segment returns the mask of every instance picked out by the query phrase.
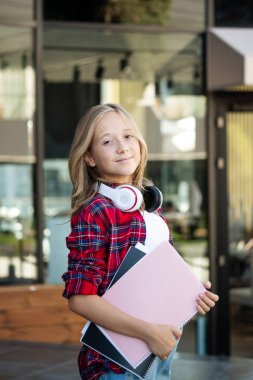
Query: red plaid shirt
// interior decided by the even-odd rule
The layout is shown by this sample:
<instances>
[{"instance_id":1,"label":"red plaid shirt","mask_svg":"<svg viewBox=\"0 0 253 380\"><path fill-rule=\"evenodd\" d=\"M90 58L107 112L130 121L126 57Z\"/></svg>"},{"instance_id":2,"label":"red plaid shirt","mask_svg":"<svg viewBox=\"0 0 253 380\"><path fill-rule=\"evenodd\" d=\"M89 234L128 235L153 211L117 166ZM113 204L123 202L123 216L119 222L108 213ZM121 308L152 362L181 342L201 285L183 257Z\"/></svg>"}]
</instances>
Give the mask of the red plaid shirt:
<instances>
[{"instance_id":1,"label":"red plaid shirt","mask_svg":"<svg viewBox=\"0 0 253 380\"><path fill-rule=\"evenodd\" d=\"M63 274L63 279L65 283L64 297L69 298L73 295L81 294L86 295L97 294L102 296L106 290L109 284L131 245L134 245L138 242L145 244L146 232L144 219L140 211L128 212L123 212L116 208L111 201L98 193L81 211L72 217L71 224L72 231L66 239L67 245L70 251L68 257L68 271ZM79 368L82 379L89 380L93 380L97 379L109 370L122 374L125 370L90 348L83 346L79 355Z\"/></svg>"}]
</instances>

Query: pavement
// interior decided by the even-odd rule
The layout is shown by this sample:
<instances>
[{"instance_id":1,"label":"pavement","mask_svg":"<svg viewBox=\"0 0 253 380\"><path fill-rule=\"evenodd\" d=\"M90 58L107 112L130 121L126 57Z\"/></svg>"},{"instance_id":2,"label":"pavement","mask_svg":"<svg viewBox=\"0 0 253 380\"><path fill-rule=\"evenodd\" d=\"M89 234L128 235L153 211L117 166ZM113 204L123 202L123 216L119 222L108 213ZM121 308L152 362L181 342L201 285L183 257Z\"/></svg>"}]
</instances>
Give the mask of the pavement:
<instances>
[{"instance_id":1,"label":"pavement","mask_svg":"<svg viewBox=\"0 0 253 380\"><path fill-rule=\"evenodd\" d=\"M79 345L73 345L55 344L24 342L0 341L0 380L80 380L76 360L79 349ZM194 354L177 353L173 365L173 373L172 380L253 380L253 358L227 358L208 356L198 356Z\"/></svg>"}]
</instances>

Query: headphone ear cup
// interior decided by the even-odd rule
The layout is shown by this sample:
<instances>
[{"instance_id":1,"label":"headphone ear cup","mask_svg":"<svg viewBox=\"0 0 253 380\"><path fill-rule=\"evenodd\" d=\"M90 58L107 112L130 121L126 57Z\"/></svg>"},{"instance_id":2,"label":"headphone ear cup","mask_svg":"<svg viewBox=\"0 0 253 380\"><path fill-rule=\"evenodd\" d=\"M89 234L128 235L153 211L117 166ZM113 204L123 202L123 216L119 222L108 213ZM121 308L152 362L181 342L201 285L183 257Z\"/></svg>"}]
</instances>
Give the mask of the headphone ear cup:
<instances>
[{"instance_id":1,"label":"headphone ear cup","mask_svg":"<svg viewBox=\"0 0 253 380\"><path fill-rule=\"evenodd\" d=\"M161 207L163 201L163 197L161 191L155 186L145 186L144 188L143 197L145 205L145 210L149 212L152 212L156 210Z\"/></svg>"},{"instance_id":2,"label":"headphone ear cup","mask_svg":"<svg viewBox=\"0 0 253 380\"><path fill-rule=\"evenodd\" d=\"M122 211L128 212L132 212L140 208L143 201L143 196L139 189L133 186L129 185L122 185L115 188L110 187L102 183L101 183L97 192L112 200L115 206Z\"/></svg>"},{"instance_id":3,"label":"headphone ear cup","mask_svg":"<svg viewBox=\"0 0 253 380\"><path fill-rule=\"evenodd\" d=\"M113 201L116 207L123 211L130 212L132 212L139 209L143 201L143 197L141 192L140 191L140 190L135 187L128 185L121 185L114 189L115 195L114 193Z\"/></svg>"}]
</instances>

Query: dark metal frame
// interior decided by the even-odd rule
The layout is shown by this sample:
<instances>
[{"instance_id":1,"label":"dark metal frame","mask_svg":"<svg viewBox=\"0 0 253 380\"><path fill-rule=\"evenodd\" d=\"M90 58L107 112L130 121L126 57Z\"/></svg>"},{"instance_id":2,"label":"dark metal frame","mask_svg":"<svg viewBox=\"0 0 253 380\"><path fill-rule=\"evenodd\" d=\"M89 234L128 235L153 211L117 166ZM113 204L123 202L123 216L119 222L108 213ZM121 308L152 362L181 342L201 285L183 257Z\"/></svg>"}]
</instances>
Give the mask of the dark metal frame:
<instances>
[{"instance_id":1,"label":"dark metal frame","mask_svg":"<svg viewBox=\"0 0 253 380\"><path fill-rule=\"evenodd\" d=\"M227 170L226 147L226 104L214 94L209 94L207 103L208 111L207 136L208 136L208 188L209 210L209 244L210 266L210 276L213 286L212 290L218 293L220 299L215 308L208 316L208 329L207 333L208 339L208 344L207 351L209 354L222 355L230 355L230 350L229 301L229 258L228 235L227 196Z\"/></svg>"},{"instance_id":2,"label":"dark metal frame","mask_svg":"<svg viewBox=\"0 0 253 380\"><path fill-rule=\"evenodd\" d=\"M36 28L34 32L34 56L36 75L36 106L34 119L35 127L35 139L36 161L34 165L34 197L35 219L37 238L37 248L36 252L37 258L37 280L40 284L44 282L44 271L43 248L44 215L43 205L44 187L44 173L43 169L44 151L44 115L43 92L42 65L43 37L43 9L42 0L34 0L34 10L36 22Z\"/></svg>"},{"instance_id":3,"label":"dark metal frame","mask_svg":"<svg viewBox=\"0 0 253 380\"><path fill-rule=\"evenodd\" d=\"M226 150L226 121L227 103L222 101L218 94L207 92L207 139L208 161L208 214L210 277L212 284L212 290L218 294L220 299L215 308L208 314L206 328L207 345L206 350L208 354L219 355L230 355L230 332L229 291L228 254L229 256L228 241L227 190L227 173ZM214 25L214 0L206 0L206 28L207 30ZM208 74L209 67L208 52L209 46L208 34L206 31L206 71Z\"/></svg>"}]
</instances>

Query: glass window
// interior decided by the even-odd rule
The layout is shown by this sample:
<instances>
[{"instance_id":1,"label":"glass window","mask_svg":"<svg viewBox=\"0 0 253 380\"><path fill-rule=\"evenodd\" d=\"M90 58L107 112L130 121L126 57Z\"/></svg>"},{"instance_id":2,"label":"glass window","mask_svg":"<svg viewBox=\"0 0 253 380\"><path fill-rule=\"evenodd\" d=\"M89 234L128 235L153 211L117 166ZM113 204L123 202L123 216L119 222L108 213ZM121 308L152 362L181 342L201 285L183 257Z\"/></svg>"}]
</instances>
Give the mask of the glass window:
<instances>
[{"instance_id":1,"label":"glass window","mask_svg":"<svg viewBox=\"0 0 253 380\"><path fill-rule=\"evenodd\" d=\"M178 195L176 207L185 221L183 229L178 235L187 242L194 236L201 235L202 241L206 240L206 231L205 212L200 215L202 231L199 226L187 228L193 220L188 221L190 211L189 198L194 186L192 182L196 179L195 166L206 160L205 132L205 122L206 106L205 97L201 95L203 86L202 65L202 37L194 34L180 33L173 37L165 33L142 33L134 31L130 32L121 30L116 32L105 30L66 26L47 25L44 32L44 40L45 114L46 144L46 159L45 163L46 187L45 208L47 225L52 227L52 221L69 208L69 198L71 187L67 181L67 157L77 122L84 112L94 104L110 102L120 103L133 115L147 142L149 153L148 175L152 174L153 180L157 181L157 170L151 173L152 164L164 167L158 184L165 193L165 198L168 203ZM184 184L183 177L177 178L171 182L169 176L176 170L180 173L188 173L188 183ZM201 193L205 192L203 178L204 170L200 169L198 176L201 182L194 187L201 186ZM184 211L180 199L187 198ZM164 170L166 165L170 165L168 171ZM53 259L54 249L50 250ZM185 253L187 248L185 243Z\"/></svg>"},{"instance_id":2,"label":"glass window","mask_svg":"<svg viewBox=\"0 0 253 380\"><path fill-rule=\"evenodd\" d=\"M44 73L46 81L56 83L73 81L87 83L99 83L101 79L142 80L147 83L151 81L157 83L156 90L160 93L168 92L190 94L200 94L203 86L202 64L203 46L201 34L191 33L177 33L176 35L163 32L146 32L128 31L108 29L104 30L87 27L71 26L65 25L64 27L50 24L45 26L44 35Z\"/></svg>"},{"instance_id":3,"label":"glass window","mask_svg":"<svg viewBox=\"0 0 253 380\"><path fill-rule=\"evenodd\" d=\"M201 0L187 0L189 1L179 0L175 1L169 0L144 1L142 0L101 0L91 1L75 0L75 6L70 2L44 0L44 15L46 20L76 21L123 24L139 24L170 26L178 29L178 25L182 25L187 29L201 30L204 26L204 2Z\"/></svg>"},{"instance_id":4,"label":"glass window","mask_svg":"<svg viewBox=\"0 0 253 380\"><path fill-rule=\"evenodd\" d=\"M251 0L242 0L239 2L235 0L215 0L215 26L234 27L251 27L252 29L253 23L253 4Z\"/></svg>"},{"instance_id":5,"label":"glass window","mask_svg":"<svg viewBox=\"0 0 253 380\"><path fill-rule=\"evenodd\" d=\"M82 27L47 25L44 31L44 59L43 70L44 74L46 147L46 157L54 159L67 157L76 124L86 109L95 104L108 101L113 97L116 102L121 102L133 112L138 119L140 125L146 125L144 133L148 141L151 154L166 154L169 147L172 155L172 146L169 142L172 130L182 129L178 136L173 136L173 153L178 154L182 152L203 152L205 148L203 128L204 124L205 102L204 98L198 98L198 102L190 95L203 93L202 53L202 35L179 33L173 36L166 33L147 33L93 29ZM185 139L180 139L180 135L190 137L188 146L182 146ZM141 112L135 113L137 101L140 106ZM177 95L186 95L180 98Z\"/></svg>"},{"instance_id":6,"label":"glass window","mask_svg":"<svg viewBox=\"0 0 253 380\"><path fill-rule=\"evenodd\" d=\"M201 94L203 86L202 67L202 37L194 34L180 33L173 37L165 33L145 33L121 31L117 32L66 26L47 25L44 32L44 75L46 147L46 157L54 159L67 157L76 124L86 109L95 104L108 101L113 96L116 102L121 101L134 112L134 103L139 101L143 112L135 115L141 123L148 123L146 136L150 133L149 127L156 133L156 139L166 137L168 127L167 116L163 113L165 108L169 110L171 123L192 124L189 128L193 131L192 136L192 146L196 144L195 149L204 150L203 142L197 141L194 135L194 130L199 129L198 138L203 134L203 117L204 101L196 103L193 98L188 97L175 100L171 95L186 94ZM159 100L151 109L149 105L155 96L167 104L159 107ZM155 114L160 111L163 125L156 119L149 119L149 114ZM164 153L167 148L155 147L150 145L150 152L155 153L159 152ZM171 113L176 100L178 114ZM159 135L156 127L159 122ZM191 115L191 120L186 118ZM134 92L138 97L133 96ZM145 122L143 117L147 118Z\"/></svg>"},{"instance_id":7,"label":"glass window","mask_svg":"<svg viewBox=\"0 0 253 380\"><path fill-rule=\"evenodd\" d=\"M155 158L170 158L172 157L180 159L187 155L189 157L206 157L205 126L205 97L183 96L167 96L163 102L155 102L152 107L147 107L145 125L146 126L145 133L146 139L149 149L150 157Z\"/></svg>"},{"instance_id":8,"label":"glass window","mask_svg":"<svg viewBox=\"0 0 253 380\"><path fill-rule=\"evenodd\" d=\"M7 26L0 25L0 34L1 38L0 53L0 119L23 120L27 120L32 119L34 114L35 82L34 65L32 57L32 43L33 37L32 30L28 28L7 27Z\"/></svg>"},{"instance_id":9,"label":"glass window","mask_svg":"<svg viewBox=\"0 0 253 380\"><path fill-rule=\"evenodd\" d=\"M44 162L45 184L44 211L45 219L44 242L43 249L44 253L46 282L51 283L61 283L61 276L66 271L67 265L67 257L68 251L65 244L65 238L69 233L69 222L70 216L66 215L70 209L71 195L72 188L69 177L68 170L68 163L66 158L64 159L46 159Z\"/></svg>"},{"instance_id":10,"label":"glass window","mask_svg":"<svg viewBox=\"0 0 253 380\"><path fill-rule=\"evenodd\" d=\"M167 160L163 161L149 161L147 166L146 175L149 178L161 189L164 197L163 206L164 215L168 223L176 246L185 259L189 262L202 280L207 280L209 274L207 252L207 239L208 235L207 220L207 207L206 168L207 164L206 160Z\"/></svg>"},{"instance_id":11,"label":"glass window","mask_svg":"<svg viewBox=\"0 0 253 380\"><path fill-rule=\"evenodd\" d=\"M2 19L6 21L7 20L11 20L15 22L15 19L17 22L24 21L29 21L33 20L34 16L33 11L33 0L23 0L19 1L13 0L1 0L0 5L0 20Z\"/></svg>"},{"instance_id":12,"label":"glass window","mask_svg":"<svg viewBox=\"0 0 253 380\"><path fill-rule=\"evenodd\" d=\"M173 160L160 160L148 161L146 172L146 176L151 179L162 191L164 197L164 201L162 207L163 214L168 224L174 242L174 246L179 253L190 266L193 271L202 282L209 279L208 233L207 220L207 212L208 208L207 199L207 159L192 159L186 160L181 158ZM184 339L180 342L178 350L181 352L189 352L202 354L206 353L206 346L205 336L203 328L205 324L205 318L197 316L189 322L184 330ZM195 333L196 340L191 335Z\"/></svg>"},{"instance_id":13,"label":"glass window","mask_svg":"<svg viewBox=\"0 0 253 380\"><path fill-rule=\"evenodd\" d=\"M1 17L14 21L14 17L18 22L26 21L31 17L33 10L32 1L15 2L11 1L1 1L0 6L0 128L1 139L0 144L0 283L17 283L34 282L37 277L37 261L36 256L37 244L34 214L34 192L33 186L35 154L34 143L35 82L35 76L33 60L33 30L26 27L11 26L1 25Z\"/></svg>"},{"instance_id":14,"label":"glass window","mask_svg":"<svg viewBox=\"0 0 253 380\"><path fill-rule=\"evenodd\" d=\"M32 183L32 166L22 164L18 165L14 164L0 164L0 283L19 283L36 280L37 273L35 255L36 243L36 237L34 227L33 188Z\"/></svg>"},{"instance_id":15,"label":"glass window","mask_svg":"<svg viewBox=\"0 0 253 380\"><path fill-rule=\"evenodd\" d=\"M192 33L180 33L176 34L129 31L74 26L61 27L51 24L47 24L44 31L44 58L43 69L45 80L46 159L44 165L46 180L46 194L44 203L47 234L48 259L48 282L61 283L61 274L65 271L68 251L65 245L65 238L69 232L69 218L64 215L69 208L71 188L67 171L67 157L77 121L90 106L101 103L112 102L121 104L132 114L147 141L149 152L149 159L146 174L163 191L164 197L163 209L173 235L176 247L202 280L208 278L209 266L207 251L208 232L206 219L207 209L205 124L206 102L203 92L202 57L203 53L202 36ZM187 352L190 347L184 347ZM189 349L195 351L194 346Z\"/></svg>"}]
</instances>

